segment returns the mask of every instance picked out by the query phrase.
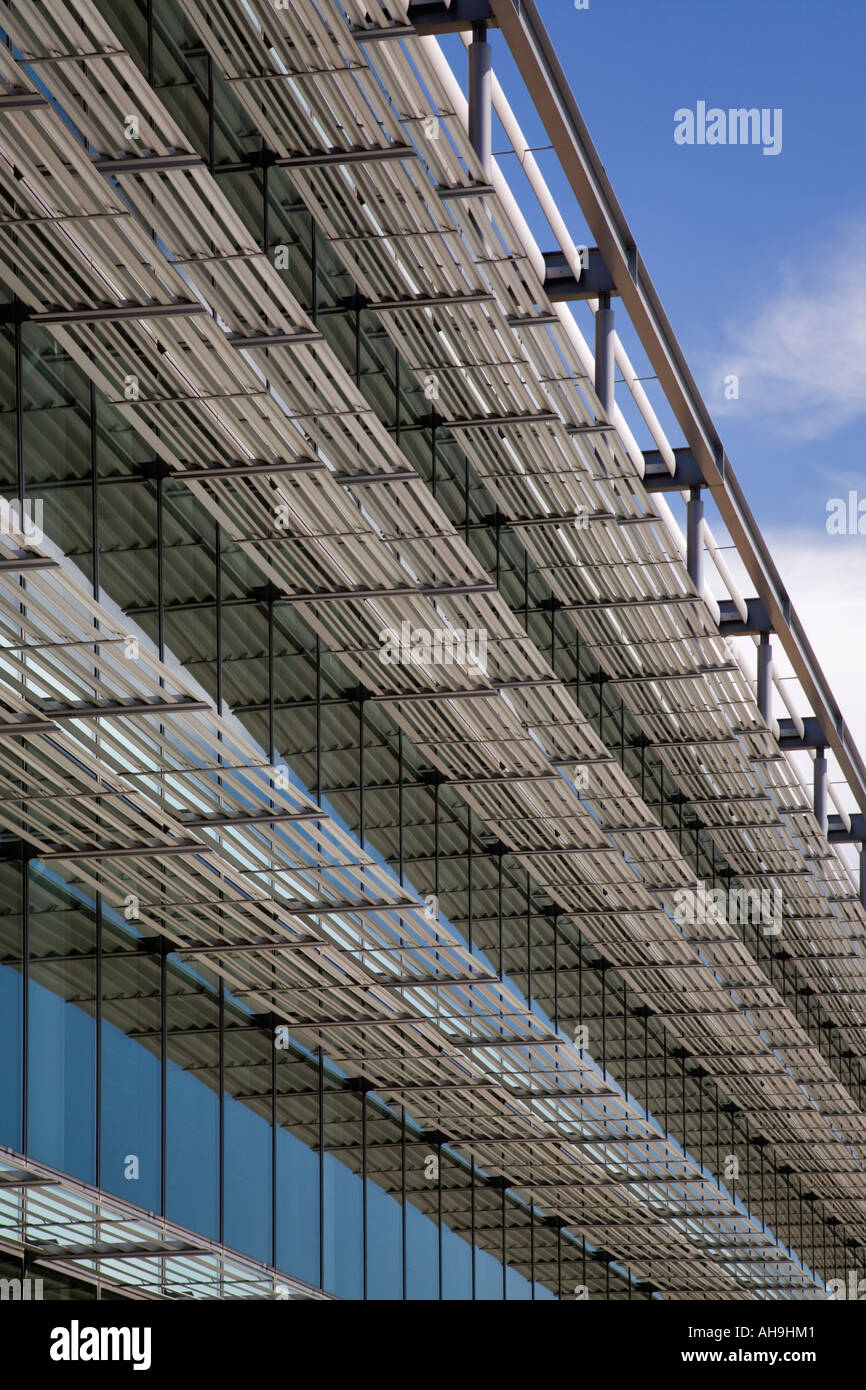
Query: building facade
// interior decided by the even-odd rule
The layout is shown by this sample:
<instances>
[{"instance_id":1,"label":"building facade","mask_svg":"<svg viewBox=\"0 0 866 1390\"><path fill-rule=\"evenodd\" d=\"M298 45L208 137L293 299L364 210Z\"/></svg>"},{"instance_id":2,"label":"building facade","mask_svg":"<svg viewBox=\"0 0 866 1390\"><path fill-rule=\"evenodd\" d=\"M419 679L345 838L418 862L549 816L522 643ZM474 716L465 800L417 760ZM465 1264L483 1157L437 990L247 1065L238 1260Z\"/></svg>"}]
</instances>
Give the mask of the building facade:
<instances>
[{"instance_id":1,"label":"building facade","mask_svg":"<svg viewBox=\"0 0 866 1390\"><path fill-rule=\"evenodd\" d=\"M523 62L514 3L382 7L377 0L205 7L192 0L13 1L2 13L2 454L0 861L0 1275L44 1280L41 1296L440 1299L821 1298L858 1263L863 1223L863 895L838 843L858 843L857 810L826 806L828 757L858 798L859 755L816 706L817 736L772 693L768 633L790 653L800 630L766 595L713 601L706 579L699 448L670 449L639 383L613 391L629 360L611 331L612 295L641 326L612 254L565 245L544 256L485 142L485 100L516 149L520 130L486 75L489 24ZM459 32L470 39L470 105L461 91ZM740 654L759 638L757 689ZM581 334L578 314L593 314L594 355Z\"/></svg>"}]
</instances>

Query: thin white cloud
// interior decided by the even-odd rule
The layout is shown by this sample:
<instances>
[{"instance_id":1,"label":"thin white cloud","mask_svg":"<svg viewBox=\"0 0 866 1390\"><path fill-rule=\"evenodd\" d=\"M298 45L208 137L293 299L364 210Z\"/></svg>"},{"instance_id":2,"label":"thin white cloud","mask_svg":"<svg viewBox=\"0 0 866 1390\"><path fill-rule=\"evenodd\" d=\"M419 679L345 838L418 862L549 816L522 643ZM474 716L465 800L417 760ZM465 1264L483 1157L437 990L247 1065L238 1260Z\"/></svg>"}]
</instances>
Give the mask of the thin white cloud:
<instances>
[{"instance_id":1,"label":"thin white cloud","mask_svg":"<svg viewBox=\"0 0 866 1390\"><path fill-rule=\"evenodd\" d=\"M774 560L837 702L862 754L866 757L866 536L816 537L814 533L783 531L766 537Z\"/></svg>"},{"instance_id":2,"label":"thin white cloud","mask_svg":"<svg viewBox=\"0 0 866 1390\"><path fill-rule=\"evenodd\" d=\"M719 413L758 413L782 432L808 438L839 429L866 415L866 278L863 274L863 247L866 242L866 223L847 223L830 253L805 246L800 260L780 267L780 287L762 303L751 322L729 322L725 327L727 346L713 368L715 410ZM724 399L724 381L731 373L740 378L737 403Z\"/></svg>"}]
</instances>

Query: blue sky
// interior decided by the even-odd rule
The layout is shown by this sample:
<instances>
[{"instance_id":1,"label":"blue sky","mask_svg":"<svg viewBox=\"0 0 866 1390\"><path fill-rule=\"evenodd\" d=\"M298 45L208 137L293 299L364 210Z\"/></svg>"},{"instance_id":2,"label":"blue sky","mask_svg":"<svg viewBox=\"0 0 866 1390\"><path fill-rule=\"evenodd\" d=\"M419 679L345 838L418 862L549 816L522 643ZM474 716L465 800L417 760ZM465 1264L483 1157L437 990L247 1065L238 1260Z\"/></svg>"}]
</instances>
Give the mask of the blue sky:
<instances>
[{"instance_id":1,"label":"blue sky","mask_svg":"<svg viewBox=\"0 0 866 1390\"><path fill-rule=\"evenodd\" d=\"M827 501L856 489L866 499L866 119L866 89L862 69L866 43L865 0L593 0L579 12L569 0L537 0L585 119L659 294L746 492L847 717L866 744L865 662L851 640L866 623L866 537L827 537ZM699 102L718 107L782 108L782 152L765 156L760 146L682 146L674 142L674 112ZM548 143L501 38L494 36L496 70L533 146ZM540 151L537 157L564 210L575 207L554 156ZM731 372L740 376L740 399L724 400L724 377ZM550 236L539 219L529 218L541 244ZM509 174L520 173L513 158L503 163ZM575 240L585 239L575 211Z\"/></svg>"}]
</instances>

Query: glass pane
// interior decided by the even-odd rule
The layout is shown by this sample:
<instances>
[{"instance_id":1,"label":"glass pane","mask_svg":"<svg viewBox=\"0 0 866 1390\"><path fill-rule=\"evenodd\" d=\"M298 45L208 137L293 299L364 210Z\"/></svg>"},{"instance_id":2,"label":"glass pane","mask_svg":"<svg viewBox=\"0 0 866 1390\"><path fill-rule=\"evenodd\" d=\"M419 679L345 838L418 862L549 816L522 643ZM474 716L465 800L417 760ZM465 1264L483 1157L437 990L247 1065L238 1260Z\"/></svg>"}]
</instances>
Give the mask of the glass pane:
<instances>
[{"instance_id":1,"label":"glass pane","mask_svg":"<svg viewBox=\"0 0 866 1390\"><path fill-rule=\"evenodd\" d=\"M0 1057L4 1058L0 1072L0 1144L18 1150L22 1147L22 1052L23 1000L21 891L22 885L22 861L0 862Z\"/></svg>"},{"instance_id":2,"label":"glass pane","mask_svg":"<svg viewBox=\"0 0 866 1390\"><path fill-rule=\"evenodd\" d=\"M219 1003L216 982L209 985L168 958L168 997L166 1001L168 1050L166 1070L167 1104L166 1164L166 1216L213 1238L219 1238Z\"/></svg>"},{"instance_id":3,"label":"glass pane","mask_svg":"<svg viewBox=\"0 0 866 1390\"><path fill-rule=\"evenodd\" d=\"M30 865L30 944L28 1105L29 1109L29 1151L35 1158L92 1183L96 1176L96 920L94 906L82 902L53 872L36 863Z\"/></svg>"},{"instance_id":4,"label":"glass pane","mask_svg":"<svg viewBox=\"0 0 866 1390\"><path fill-rule=\"evenodd\" d=\"M226 1244L268 1263L273 1261L272 1214L272 1043L260 1030L244 1022L227 1004L224 1041L225 1108L224 1115L225 1173L224 1212Z\"/></svg>"},{"instance_id":5,"label":"glass pane","mask_svg":"<svg viewBox=\"0 0 866 1390\"><path fill-rule=\"evenodd\" d=\"M361 1179L361 1097L355 1094L325 1089L324 1211L323 1216L325 1289L345 1299L360 1299L363 1295L363 1185Z\"/></svg>"},{"instance_id":6,"label":"glass pane","mask_svg":"<svg viewBox=\"0 0 866 1390\"><path fill-rule=\"evenodd\" d=\"M102 989L101 1184L107 1189L149 1210L159 1210L161 1199L161 987L159 960L144 949L129 927L103 905Z\"/></svg>"},{"instance_id":7,"label":"glass pane","mask_svg":"<svg viewBox=\"0 0 866 1390\"><path fill-rule=\"evenodd\" d=\"M320 1176L318 1064L304 1057L289 1046L277 1047L277 1243L276 1264L282 1270L314 1285L320 1282Z\"/></svg>"}]
</instances>

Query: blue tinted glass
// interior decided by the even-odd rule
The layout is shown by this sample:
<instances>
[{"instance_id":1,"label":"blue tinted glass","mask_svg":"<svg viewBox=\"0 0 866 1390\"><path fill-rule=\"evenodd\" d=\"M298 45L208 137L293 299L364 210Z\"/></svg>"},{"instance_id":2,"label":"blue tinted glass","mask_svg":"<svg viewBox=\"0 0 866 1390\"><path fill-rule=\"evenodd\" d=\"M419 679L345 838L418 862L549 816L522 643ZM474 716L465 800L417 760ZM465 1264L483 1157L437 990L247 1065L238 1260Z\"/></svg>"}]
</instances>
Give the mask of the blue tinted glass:
<instances>
[{"instance_id":1,"label":"blue tinted glass","mask_svg":"<svg viewBox=\"0 0 866 1390\"><path fill-rule=\"evenodd\" d=\"M310 1147L284 1128L278 1128L277 1140L277 1267L311 1284L318 1284L320 1277L319 1226L319 1157Z\"/></svg>"},{"instance_id":2,"label":"blue tinted glass","mask_svg":"<svg viewBox=\"0 0 866 1390\"><path fill-rule=\"evenodd\" d=\"M468 1239L472 1226L472 1202L471 1179L469 1171L444 1150L441 1163L442 1201L442 1295L444 1299L467 1300L472 1298L472 1249Z\"/></svg>"},{"instance_id":3,"label":"blue tinted glass","mask_svg":"<svg viewBox=\"0 0 866 1390\"><path fill-rule=\"evenodd\" d=\"M107 1189L150 1210L158 1210L160 1203L161 1177L160 1170L160 1095L161 1081L159 1060L110 1024L103 1024L102 1040L102 1185Z\"/></svg>"},{"instance_id":4,"label":"blue tinted glass","mask_svg":"<svg viewBox=\"0 0 866 1390\"><path fill-rule=\"evenodd\" d=\"M509 1266L506 1271L506 1298L510 1300L528 1300L532 1298L532 1286L522 1273Z\"/></svg>"},{"instance_id":5,"label":"blue tinted glass","mask_svg":"<svg viewBox=\"0 0 866 1390\"><path fill-rule=\"evenodd\" d=\"M501 1263L485 1250L477 1249L476 1254L476 1299L481 1300L501 1300L503 1296L503 1275Z\"/></svg>"},{"instance_id":6,"label":"blue tinted glass","mask_svg":"<svg viewBox=\"0 0 866 1390\"><path fill-rule=\"evenodd\" d=\"M402 1260L402 1213L400 1203L374 1181L367 1181L367 1295L369 1299L399 1300L403 1297Z\"/></svg>"},{"instance_id":7,"label":"blue tinted glass","mask_svg":"<svg viewBox=\"0 0 866 1390\"><path fill-rule=\"evenodd\" d=\"M80 1008L68 1003L58 994L38 983L31 982L29 996L29 1151L33 1157L74 1176L91 1182L95 1180L95 1068L96 1048L94 1019ZM69 973L82 974L80 967Z\"/></svg>"},{"instance_id":8,"label":"blue tinted glass","mask_svg":"<svg viewBox=\"0 0 866 1390\"><path fill-rule=\"evenodd\" d=\"M101 1115L101 1183L106 1189L150 1210L158 1210L161 1202L161 1013L159 964L151 958L115 949L112 931L104 923ZM135 1029L136 1038L129 1037L125 1029ZM129 1013L129 1001L134 999L134 1014Z\"/></svg>"},{"instance_id":9,"label":"blue tinted glass","mask_svg":"<svg viewBox=\"0 0 866 1390\"><path fill-rule=\"evenodd\" d=\"M166 1213L168 1218L216 1239L219 1233L219 1005L212 992L172 965L169 971L169 998L167 1002L168 1055L166 1067L167 1107L166 1160Z\"/></svg>"},{"instance_id":10,"label":"blue tinted glass","mask_svg":"<svg viewBox=\"0 0 866 1390\"><path fill-rule=\"evenodd\" d=\"M324 1162L324 1203L323 1222L325 1287L342 1298L357 1299L363 1297L363 1183L356 1169L360 1167L362 1138L361 1097L351 1093L330 1091L325 1094L325 1138L326 1152Z\"/></svg>"},{"instance_id":11,"label":"blue tinted glass","mask_svg":"<svg viewBox=\"0 0 866 1390\"><path fill-rule=\"evenodd\" d=\"M325 1288L345 1299L360 1299L363 1291L362 1239L362 1184L360 1178L332 1155L326 1155L324 1167L324 1232Z\"/></svg>"},{"instance_id":12,"label":"blue tinted glass","mask_svg":"<svg viewBox=\"0 0 866 1390\"><path fill-rule=\"evenodd\" d=\"M219 1107L218 1096L169 1059L167 1067L167 1215L170 1219L191 1227L214 1239L218 1233L218 1147Z\"/></svg>"},{"instance_id":13,"label":"blue tinted glass","mask_svg":"<svg viewBox=\"0 0 866 1390\"><path fill-rule=\"evenodd\" d=\"M442 1255L443 1269L443 1298L454 1300L468 1300L472 1298L472 1249L468 1242L445 1226L443 1230Z\"/></svg>"},{"instance_id":14,"label":"blue tinted glass","mask_svg":"<svg viewBox=\"0 0 866 1390\"><path fill-rule=\"evenodd\" d=\"M21 865L14 863L0 864L0 980L0 1056L4 1060L0 1070L0 1144L20 1150L22 1141L22 999L23 993L21 919Z\"/></svg>"},{"instance_id":15,"label":"blue tinted glass","mask_svg":"<svg viewBox=\"0 0 866 1390\"><path fill-rule=\"evenodd\" d=\"M437 1299L439 1295L439 1272L438 1227L409 1201L406 1208L407 1247L406 1260L406 1297L415 1300L428 1300Z\"/></svg>"},{"instance_id":16,"label":"blue tinted glass","mask_svg":"<svg viewBox=\"0 0 866 1390\"><path fill-rule=\"evenodd\" d=\"M557 1301L557 1296L553 1291L537 1281L535 1283L535 1297L536 1301L543 1300L550 1300Z\"/></svg>"},{"instance_id":17,"label":"blue tinted glass","mask_svg":"<svg viewBox=\"0 0 866 1390\"><path fill-rule=\"evenodd\" d=\"M276 1064L277 1165L276 1178L277 1246L276 1263L279 1268L312 1284L320 1283L320 1158L317 1150L319 1143L319 1064L289 1049L287 1039L281 1038L279 1048L275 1040Z\"/></svg>"},{"instance_id":18,"label":"blue tinted glass","mask_svg":"<svg viewBox=\"0 0 866 1390\"><path fill-rule=\"evenodd\" d=\"M367 1096L366 1128L367 1158L367 1296L372 1299L399 1300L403 1297L402 1138L399 1120L373 1097Z\"/></svg>"},{"instance_id":19,"label":"blue tinted glass","mask_svg":"<svg viewBox=\"0 0 866 1390\"><path fill-rule=\"evenodd\" d=\"M271 1049L268 1040L256 1029L226 1027L224 1047L225 1100L224 1105L225 1184L224 1199L224 1239L228 1245L270 1264L273 1260L272 1203ZM234 1099L241 1094L249 1100Z\"/></svg>"},{"instance_id":20,"label":"blue tinted glass","mask_svg":"<svg viewBox=\"0 0 866 1390\"><path fill-rule=\"evenodd\" d=\"M53 872L34 862L30 866L30 960L28 1053L28 1143L31 1156L87 1181L96 1180L96 958L96 919L94 910L74 896Z\"/></svg>"},{"instance_id":21,"label":"blue tinted glass","mask_svg":"<svg viewBox=\"0 0 866 1390\"><path fill-rule=\"evenodd\" d=\"M406 1298L413 1300L439 1299L439 1245L437 1219L440 1197L441 1152L437 1145L414 1134L405 1146L406 1224Z\"/></svg>"}]
</instances>

